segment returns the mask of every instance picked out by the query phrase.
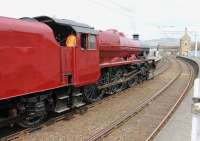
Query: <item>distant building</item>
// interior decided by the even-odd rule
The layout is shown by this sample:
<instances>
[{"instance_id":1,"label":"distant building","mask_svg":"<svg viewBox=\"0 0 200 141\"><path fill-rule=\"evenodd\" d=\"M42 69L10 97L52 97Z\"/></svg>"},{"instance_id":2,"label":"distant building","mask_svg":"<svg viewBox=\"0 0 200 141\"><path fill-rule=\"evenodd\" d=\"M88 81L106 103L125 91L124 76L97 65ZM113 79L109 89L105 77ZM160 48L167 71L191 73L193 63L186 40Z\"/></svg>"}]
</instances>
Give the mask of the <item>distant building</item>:
<instances>
[{"instance_id":1,"label":"distant building","mask_svg":"<svg viewBox=\"0 0 200 141\"><path fill-rule=\"evenodd\" d=\"M191 39L188 33L187 28L185 28L185 32L184 36L180 39L180 55L187 56L188 55L190 50L191 50Z\"/></svg>"}]
</instances>

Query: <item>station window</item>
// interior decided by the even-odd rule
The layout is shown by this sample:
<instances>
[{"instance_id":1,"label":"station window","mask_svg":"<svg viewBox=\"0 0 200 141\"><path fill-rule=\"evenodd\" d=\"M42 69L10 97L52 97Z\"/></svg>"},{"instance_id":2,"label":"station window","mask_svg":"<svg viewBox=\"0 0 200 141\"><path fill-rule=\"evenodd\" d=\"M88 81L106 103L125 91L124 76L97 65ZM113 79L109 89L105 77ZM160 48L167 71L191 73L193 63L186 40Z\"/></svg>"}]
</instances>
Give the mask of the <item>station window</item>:
<instances>
[{"instance_id":1,"label":"station window","mask_svg":"<svg viewBox=\"0 0 200 141\"><path fill-rule=\"evenodd\" d=\"M87 34L82 33L81 36L81 49L87 49Z\"/></svg>"},{"instance_id":2,"label":"station window","mask_svg":"<svg viewBox=\"0 0 200 141\"><path fill-rule=\"evenodd\" d=\"M95 35L90 35L89 38L89 49L95 49L96 47L96 39Z\"/></svg>"}]
</instances>

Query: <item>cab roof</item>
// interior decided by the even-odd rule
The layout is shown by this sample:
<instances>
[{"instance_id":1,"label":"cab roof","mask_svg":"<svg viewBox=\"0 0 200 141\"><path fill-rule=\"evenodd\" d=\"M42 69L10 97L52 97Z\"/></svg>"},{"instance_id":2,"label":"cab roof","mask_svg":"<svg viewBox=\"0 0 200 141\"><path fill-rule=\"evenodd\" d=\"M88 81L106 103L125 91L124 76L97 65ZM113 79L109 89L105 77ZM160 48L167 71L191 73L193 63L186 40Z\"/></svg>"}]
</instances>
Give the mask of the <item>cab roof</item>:
<instances>
[{"instance_id":1,"label":"cab roof","mask_svg":"<svg viewBox=\"0 0 200 141\"><path fill-rule=\"evenodd\" d=\"M98 34L98 32L92 27L88 25L81 23L70 20L64 19L53 18L46 16L40 16L32 18L40 22L46 23L50 23L52 22L59 25L66 26L64 25L69 26L71 26L76 32L87 33L94 34Z\"/></svg>"}]
</instances>

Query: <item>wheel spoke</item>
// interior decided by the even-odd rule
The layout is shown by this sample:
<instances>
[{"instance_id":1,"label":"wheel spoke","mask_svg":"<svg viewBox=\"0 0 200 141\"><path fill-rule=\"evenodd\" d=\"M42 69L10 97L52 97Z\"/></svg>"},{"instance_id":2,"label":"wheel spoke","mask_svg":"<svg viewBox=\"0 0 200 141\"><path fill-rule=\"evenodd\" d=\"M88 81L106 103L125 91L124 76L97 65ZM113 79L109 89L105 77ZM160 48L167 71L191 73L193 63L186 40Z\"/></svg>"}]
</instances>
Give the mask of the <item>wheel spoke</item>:
<instances>
[{"instance_id":1,"label":"wheel spoke","mask_svg":"<svg viewBox=\"0 0 200 141\"><path fill-rule=\"evenodd\" d=\"M89 86L85 86L83 90L83 94L86 102L91 103L92 103L101 99L103 95L103 93L98 92L96 86L97 85L91 85Z\"/></svg>"}]
</instances>

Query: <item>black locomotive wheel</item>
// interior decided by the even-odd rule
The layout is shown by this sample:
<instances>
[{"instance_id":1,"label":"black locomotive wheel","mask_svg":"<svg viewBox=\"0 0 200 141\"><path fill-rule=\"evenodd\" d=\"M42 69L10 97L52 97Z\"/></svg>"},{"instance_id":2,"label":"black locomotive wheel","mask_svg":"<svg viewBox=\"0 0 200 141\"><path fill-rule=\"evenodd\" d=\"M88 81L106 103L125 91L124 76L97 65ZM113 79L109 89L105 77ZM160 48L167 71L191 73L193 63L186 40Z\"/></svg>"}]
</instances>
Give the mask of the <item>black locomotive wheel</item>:
<instances>
[{"instance_id":1,"label":"black locomotive wheel","mask_svg":"<svg viewBox=\"0 0 200 141\"><path fill-rule=\"evenodd\" d=\"M24 114L24 118L21 119L18 124L22 127L26 128L30 128L35 127L41 124L46 117L46 112L28 112L25 116Z\"/></svg>"},{"instance_id":2,"label":"black locomotive wheel","mask_svg":"<svg viewBox=\"0 0 200 141\"><path fill-rule=\"evenodd\" d=\"M123 88L124 88L122 83L112 86L111 87L111 93L109 94L114 94L119 92L123 90Z\"/></svg>"},{"instance_id":3,"label":"black locomotive wheel","mask_svg":"<svg viewBox=\"0 0 200 141\"><path fill-rule=\"evenodd\" d=\"M97 89L96 85L88 85L90 86L86 86L83 88L83 92L84 100L88 103L92 103L97 101L101 99L102 99L102 98L104 94L102 91L97 90Z\"/></svg>"},{"instance_id":4,"label":"black locomotive wheel","mask_svg":"<svg viewBox=\"0 0 200 141\"><path fill-rule=\"evenodd\" d=\"M147 68L143 67L142 66L141 73L142 71L141 77L142 75L142 81L148 80L149 76L149 71L148 73Z\"/></svg>"},{"instance_id":5,"label":"black locomotive wheel","mask_svg":"<svg viewBox=\"0 0 200 141\"><path fill-rule=\"evenodd\" d=\"M115 82L121 80L123 77L123 71L120 69L116 70L113 71L111 76L112 78L111 77L111 82ZM119 83L121 84L117 84L113 86L111 86L110 91L109 95L110 94L114 94L119 92L123 90L124 86L123 83Z\"/></svg>"},{"instance_id":6,"label":"black locomotive wheel","mask_svg":"<svg viewBox=\"0 0 200 141\"><path fill-rule=\"evenodd\" d=\"M134 78L127 81L128 88L129 87L131 87L137 84L138 80L138 77L137 76L135 77Z\"/></svg>"},{"instance_id":7,"label":"black locomotive wheel","mask_svg":"<svg viewBox=\"0 0 200 141\"><path fill-rule=\"evenodd\" d=\"M148 80L150 76L150 73L148 71L146 74L145 80Z\"/></svg>"},{"instance_id":8,"label":"black locomotive wheel","mask_svg":"<svg viewBox=\"0 0 200 141\"><path fill-rule=\"evenodd\" d=\"M99 80L98 79L98 84L99 86L108 84L109 82L109 73L107 72L102 72L102 74Z\"/></svg>"}]
</instances>

